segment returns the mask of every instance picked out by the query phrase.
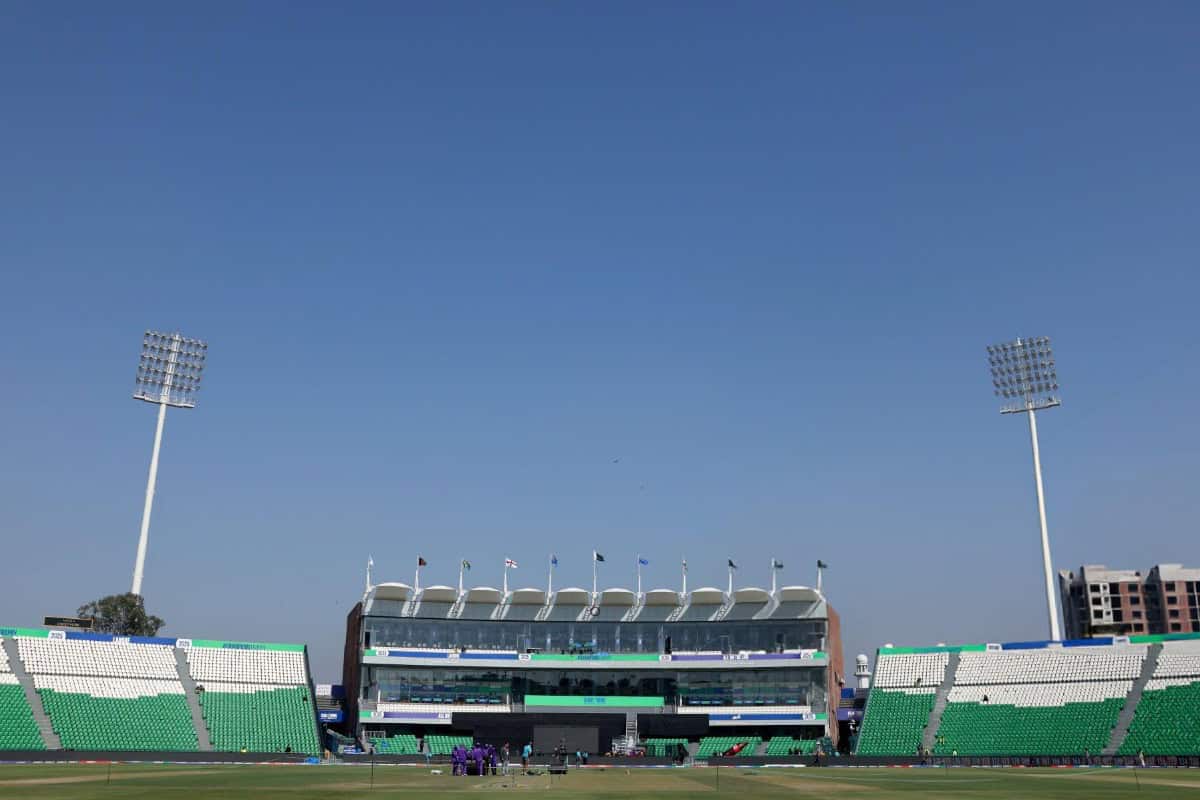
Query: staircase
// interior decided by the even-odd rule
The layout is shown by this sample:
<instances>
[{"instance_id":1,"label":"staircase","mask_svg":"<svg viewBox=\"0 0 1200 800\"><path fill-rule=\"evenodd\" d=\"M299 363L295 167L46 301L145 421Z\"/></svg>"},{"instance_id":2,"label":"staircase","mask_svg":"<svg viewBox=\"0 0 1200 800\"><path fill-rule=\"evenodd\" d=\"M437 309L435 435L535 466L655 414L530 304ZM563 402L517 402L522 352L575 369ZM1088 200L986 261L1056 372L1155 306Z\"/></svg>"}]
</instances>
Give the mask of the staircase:
<instances>
[{"instance_id":1,"label":"staircase","mask_svg":"<svg viewBox=\"0 0 1200 800\"><path fill-rule=\"evenodd\" d=\"M923 733L922 746L925 750L932 752L935 748L937 732L940 726L940 722L948 702L948 695L954 683L954 677L961 657L959 651L951 651L949 655L949 660L946 667L943 681L936 694L935 703Z\"/></svg>"},{"instance_id":2,"label":"staircase","mask_svg":"<svg viewBox=\"0 0 1200 800\"><path fill-rule=\"evenodd\" d=\"M175 657L178 676L183 687L186 700L190 709L200 751L208 752L213 751L210 735L199 703L196 685L189 672L186 657L186 650L177 647L173 650Z\"/></svg>"},{"instance_id":3,"label":"staircase","mask_svg":"<svg viewBox=\"0 0 1200 800\"><path fill-rule=\"evenodd\" d=\"M764 740L757 744L752 755L757 756L766 756L769 745L768 741Z\"/></svg>"},{"instance_id":4,"label":"staircase","mask_svg":"<svg viewBox=\"0 0 1200 800\"><path fill-rule=\"evenodd\" d=\"M8 657L10 669L17 678L25 692L25 696L46 748L52 750L58 750L62 749L61 741L44 709L41 699L34 686L32 678L26 671L20 658L16 640L11 638L4 638L3 647Z\"/></svg>"},{"instance_id":5,"label":"staircase","mask_svg":"<svg viewBox=\"0 0 1200 800\"><path fill-rule=\"evenodd\" d=\"M1146 685L1152 676L1157 665L1163 644L1155 643L1148 647L1146 657L1143 662L1141 671L1131 690L1121 711L1117 722L1112 731L1109 743L1102 751L1102 755L1115 755L1124 741L1134 717Z\"/></svg>"}]
</instances>

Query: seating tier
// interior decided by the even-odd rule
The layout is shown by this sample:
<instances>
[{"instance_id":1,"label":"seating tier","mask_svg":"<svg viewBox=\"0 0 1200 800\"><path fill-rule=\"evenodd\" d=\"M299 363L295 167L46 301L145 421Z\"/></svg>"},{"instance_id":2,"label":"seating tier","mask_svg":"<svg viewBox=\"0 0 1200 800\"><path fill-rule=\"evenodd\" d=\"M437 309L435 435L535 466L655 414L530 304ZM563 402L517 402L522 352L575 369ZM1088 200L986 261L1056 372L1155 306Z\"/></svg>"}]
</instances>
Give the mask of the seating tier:
<instances>
[{"instance_id":1,"label":"seating tier","mask_svg":"<svg viewBox=\"0 0 1200 800\"><path fill-rule=\"evenodd\" d=\"M936 698L936 687L918 689L894 690L872 689L869 699L867 712L858 740L857 753L861 755L911 755L916 753L922 742L922 737Z\"/></svg>"},{"instance_id":2,"label":"seating tier","mask_svg":"<svg viewBox=\"0 0 1200 800\"><path fill-rule=\"evenodd\" d=\"M306 687L277 687L252 684L225 683L209 681L199 695L200 706L215 750L225 752L292 752L319 755L320 749L313 721L312 703Z\"/></svg>"},{"instance_id":3,"label":"seating tier","mask_svg":"<svg viewBox=\"0 0 1200 800\"><path fill-rule=\"evenodd\" d=\"M80 750L143 750L194 751L198 749L198 742L185 696L178 681L53 675L34 675L34 683L46 712L65 749Z\"/></svg>"},{"instance_id":4,"label":"seating tier","mask_svg":"<svg viewBox=\"0 0 1200 800\"><path fill-rule=\"evenodd\" d=\"M0 750L44 750L45 746L25 696L24 690L11 672L0 672Z\"/></svg>"}]
</instances>

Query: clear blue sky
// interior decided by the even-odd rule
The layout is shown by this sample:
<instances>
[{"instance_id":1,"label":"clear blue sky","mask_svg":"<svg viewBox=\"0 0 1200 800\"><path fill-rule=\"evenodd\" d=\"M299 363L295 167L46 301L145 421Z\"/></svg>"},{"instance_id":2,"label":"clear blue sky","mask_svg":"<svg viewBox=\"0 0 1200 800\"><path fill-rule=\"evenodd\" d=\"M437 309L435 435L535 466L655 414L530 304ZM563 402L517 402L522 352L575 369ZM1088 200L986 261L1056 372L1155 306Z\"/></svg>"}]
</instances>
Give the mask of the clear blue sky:
<instances>
[{"instance_id":1,"label":"clear blue sky","mask_svg":"<svg viewBox=\"0 0 1200 800\"><path fill-rule=\"evenodd\" d=\"M826 590L843 615L847 657L882 644L1042 638L1044 621L1028 433L1023 419L998 415L983 346L1023 334L1053 336L1066 405L1041 419L1055 567L1198 562L1197 423L1200 9L1195 3L619 4L266 4L9 6L0 25L0 408L0 623L28 624L129 585L154 422L153 408L129 398L143 328L177 329L212 342L200 408L168 417L144 594L175 636L308 641L318 679L339 678L344 615L362 591L364 561L373 553L379 579L410 580L418 553L429 560L425 581L453 583L460 558L474 562L473 581L498 585L504 556L521 561L513 583L542 585L548 552L560 555L559 581L588 585L593 545L609 557L601 582L629 585L637 552L647 557L646 586L677 586L679 556L689 557L692 583L723 585L726 557L742 563L741 583L764 585L772 556L785 561L785 582L812 583L816 558L830 562Z\"/></svg>"}]
</instances>

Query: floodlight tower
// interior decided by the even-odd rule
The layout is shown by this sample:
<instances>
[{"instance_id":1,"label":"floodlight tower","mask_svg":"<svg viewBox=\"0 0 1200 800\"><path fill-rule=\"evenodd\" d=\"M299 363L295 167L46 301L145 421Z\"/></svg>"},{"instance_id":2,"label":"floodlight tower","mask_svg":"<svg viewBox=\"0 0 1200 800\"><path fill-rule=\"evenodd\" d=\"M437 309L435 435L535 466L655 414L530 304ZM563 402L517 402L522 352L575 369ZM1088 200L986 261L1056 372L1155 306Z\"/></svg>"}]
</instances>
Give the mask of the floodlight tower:
<instances>
[{"instance_id":1,"label":"floodlight tower","mask_svg":"<svg viewBox=\"0 0 1200 800\"><path fill-rule=\"evenodd\" d=\"M1040 529L1050 638L1056 641L1061 639L1047 527L1036 418L1036 412L1061 405L1061 399L1057 396L1058 384L1055 362L1049 337L1035 337L989 346L988 351L995 395L1009 402L1002 406L1001 414L1028 414L1033 455L1034 473Z\"/></svg>"},{"instance_id":2,"label":"floodlight tower","mask_svg":"<svg viewBox=\"0 0 1200 800\"><path fill-rule=\"evenodd\" d=\"M184 337L179 332L168 334L146 330L132 398L159 405L159 410L150 466L131 592L136 595L141 595L150 519L156 482L160 449L167 407L191 408L195 406L208 346L201 341Z\"/></svg>"}]
</instances>

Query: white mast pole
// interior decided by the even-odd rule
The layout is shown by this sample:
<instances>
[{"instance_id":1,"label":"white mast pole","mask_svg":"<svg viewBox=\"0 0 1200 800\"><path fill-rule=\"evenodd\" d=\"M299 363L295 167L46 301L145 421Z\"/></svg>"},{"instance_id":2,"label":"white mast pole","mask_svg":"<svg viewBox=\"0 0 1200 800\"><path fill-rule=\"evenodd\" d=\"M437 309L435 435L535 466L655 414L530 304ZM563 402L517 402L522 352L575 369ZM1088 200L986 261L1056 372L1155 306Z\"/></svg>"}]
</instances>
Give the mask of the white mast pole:
<instances>
[{"instance_id":1,"label":"white mast pole","mask_svg":"<svg viewBox=\"0 0 1200 800\"><path fill-rule=\"evenodd\" d=\"M143 514L132 582L131 593L141 596L145 561L148 548L148 535L156 483L161 443L167 407L166 402L160 402L145 498Z\"/></svg>"},{"instance_id":2,"label":"white mast pole","mask_svg":"<svg viewBox=\"0 0 1200 800\"><path fill-rule=\"evenodd\" d=\"M1030 406L1028 413L1030 428L1041 539L1050 638L1054 641L1060 641L1061 637L1055 593L1043 487L1035 410Z\"/></svg>"}]
</instances>

